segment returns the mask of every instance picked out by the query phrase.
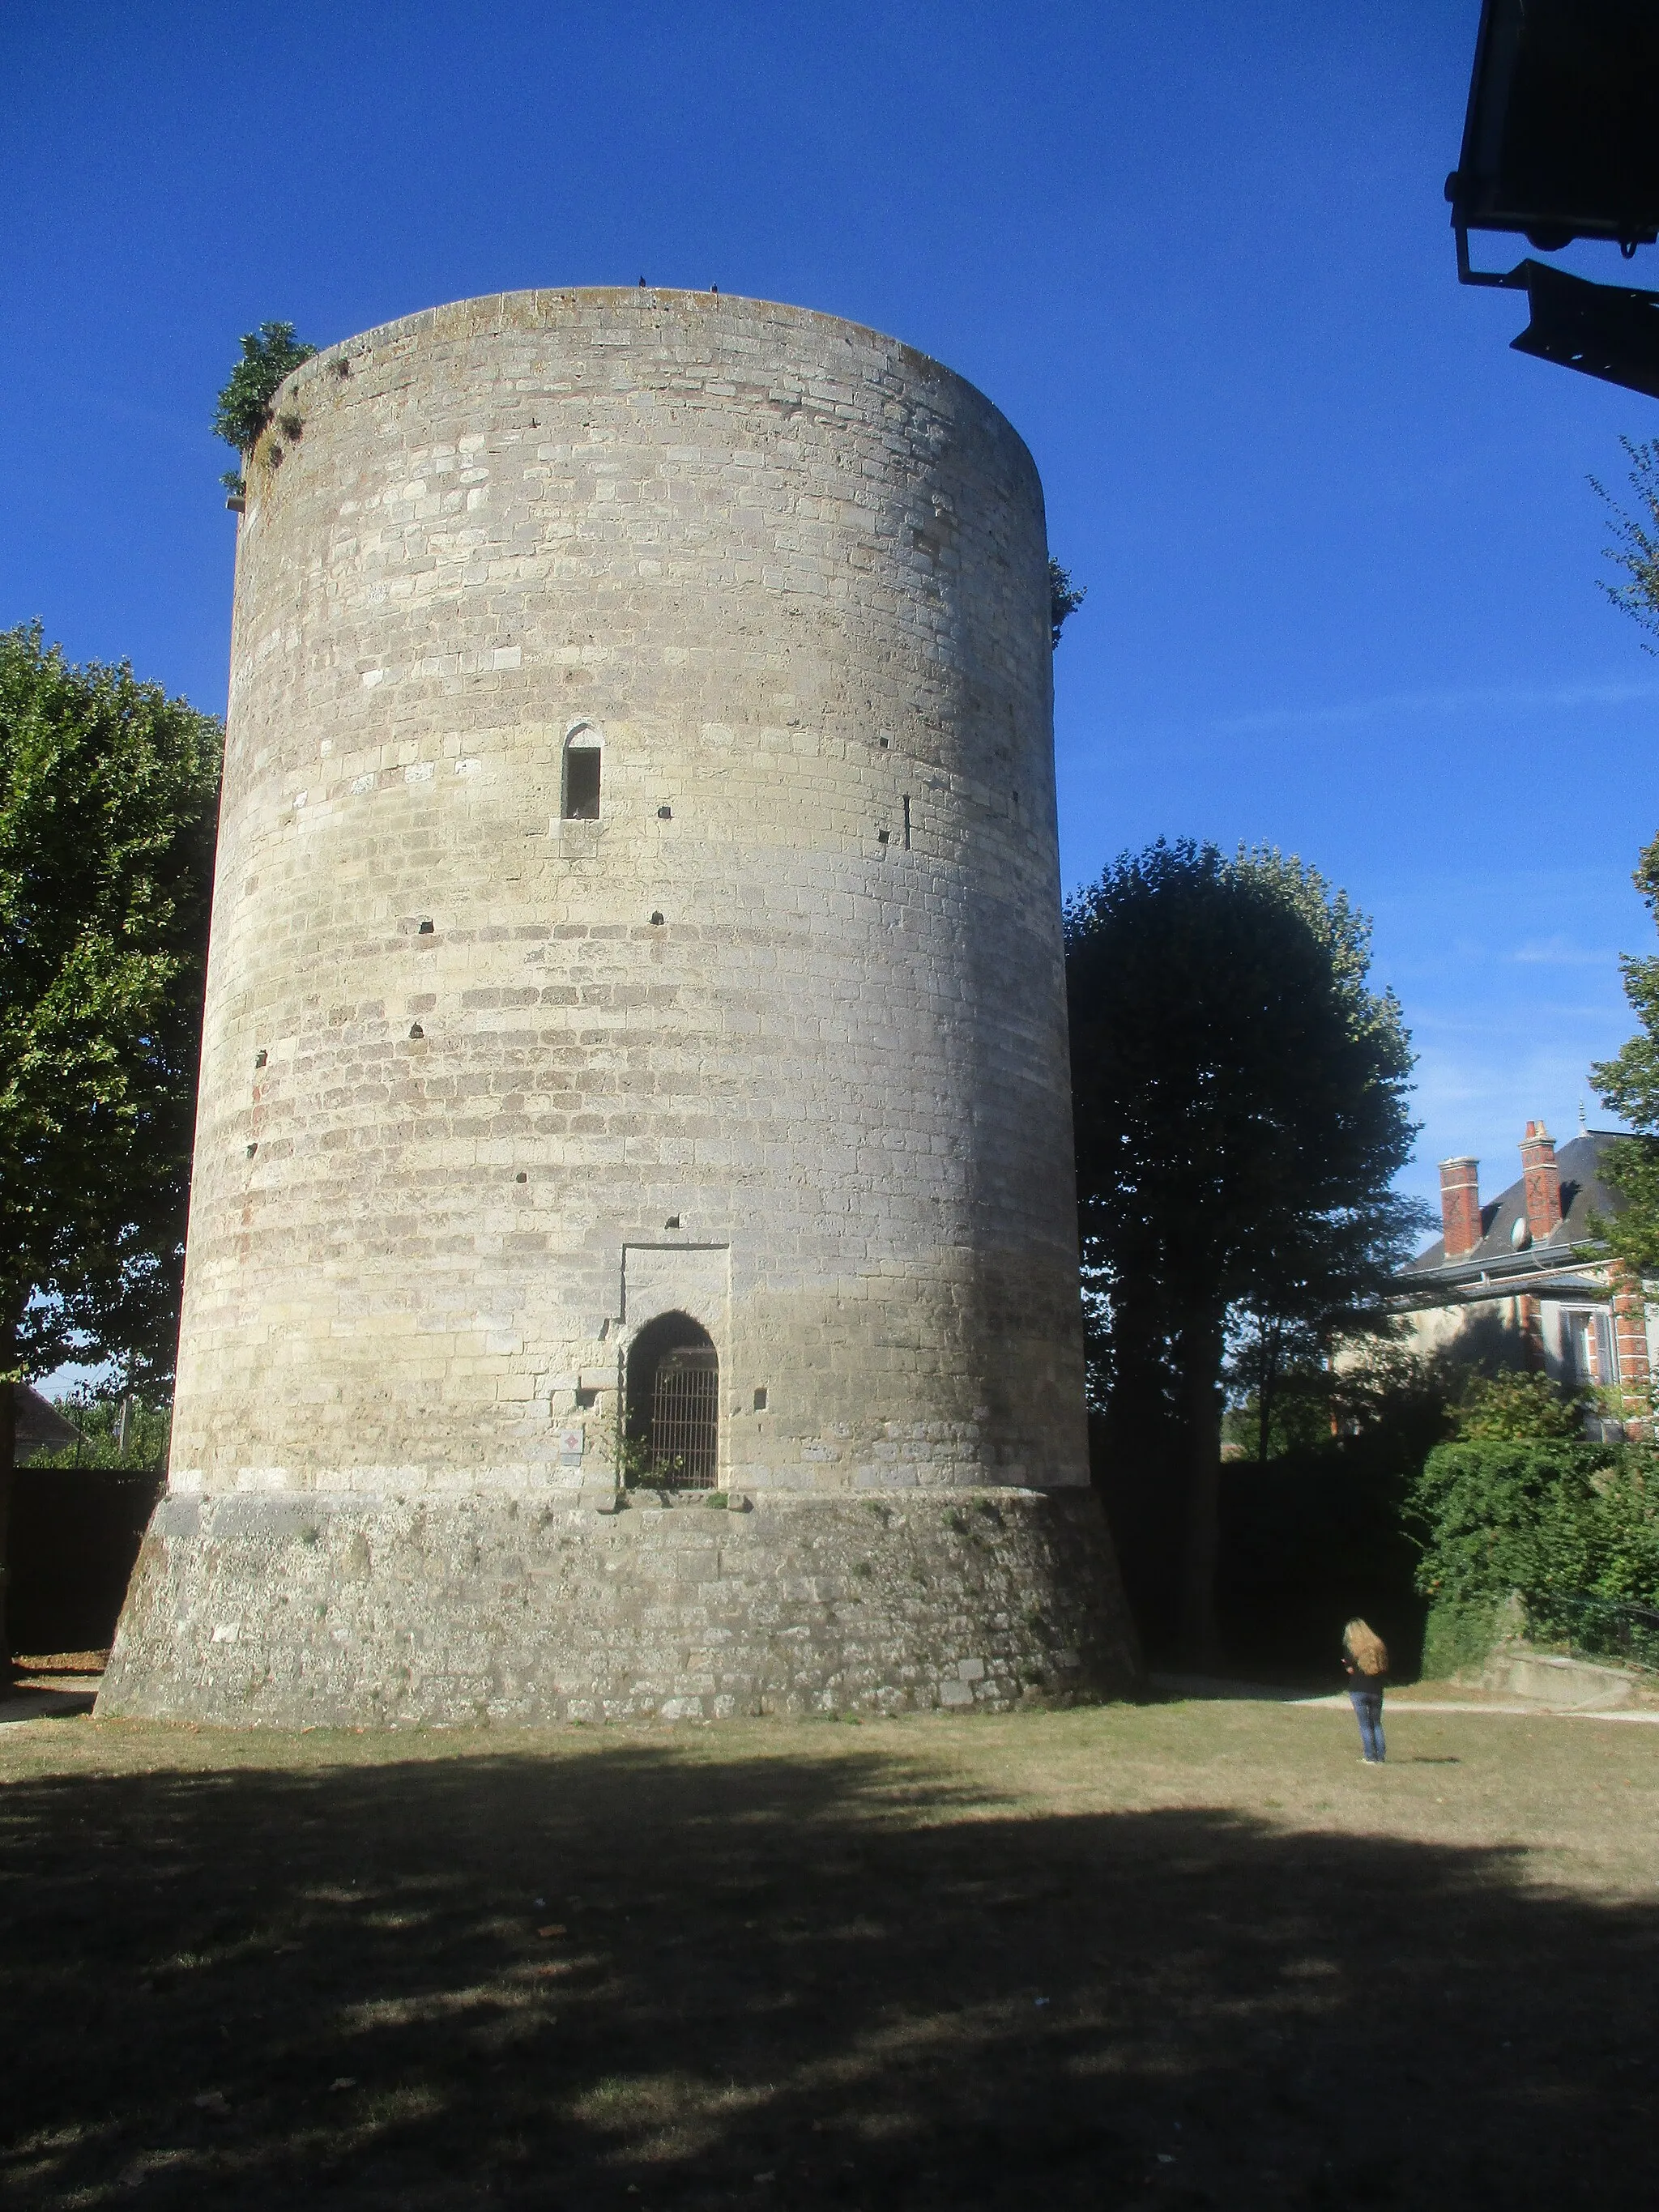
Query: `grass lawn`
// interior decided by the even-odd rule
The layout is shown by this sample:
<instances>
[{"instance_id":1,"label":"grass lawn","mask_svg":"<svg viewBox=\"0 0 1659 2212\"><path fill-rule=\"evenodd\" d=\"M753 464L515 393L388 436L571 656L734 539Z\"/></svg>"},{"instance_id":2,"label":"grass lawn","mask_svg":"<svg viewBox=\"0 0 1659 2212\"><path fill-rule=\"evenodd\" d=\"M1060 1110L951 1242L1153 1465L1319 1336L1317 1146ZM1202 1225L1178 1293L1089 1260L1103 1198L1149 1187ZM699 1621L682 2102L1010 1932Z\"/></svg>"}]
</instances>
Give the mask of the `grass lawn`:
<instances>
[{"instance_id":1,"label":"grass lawn","mask_svg":"<svg viewBox=\"0 0 1659 2212\"><path fill-rule=\"evenodd\" d=\"M72 1717L0 1724L0 2197L15 2206L430 2208L931 2207L1569 2207L1652 2203L1659 2144L1659 1727L1389 1710L1390 1766L1364 1768L1351 1715L1263 1705L1188 1703L996 1717L483 1736L190 1732Z\"/></svg>"}]
</instances>

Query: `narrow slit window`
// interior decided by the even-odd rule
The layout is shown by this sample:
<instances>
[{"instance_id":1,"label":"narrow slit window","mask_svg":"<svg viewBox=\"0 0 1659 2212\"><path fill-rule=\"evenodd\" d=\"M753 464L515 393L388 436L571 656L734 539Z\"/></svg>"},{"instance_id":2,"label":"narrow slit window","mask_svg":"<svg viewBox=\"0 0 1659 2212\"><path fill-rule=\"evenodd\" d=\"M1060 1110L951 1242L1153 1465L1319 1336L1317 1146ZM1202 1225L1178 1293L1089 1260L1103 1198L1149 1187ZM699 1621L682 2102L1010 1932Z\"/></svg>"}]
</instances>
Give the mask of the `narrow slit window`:
<instances>
[{"instance_id":1,"label":"narrow slit window","mask_svg":"<svg viewBox=\"0 0 1659 2212\"><path fill-rule=\"evenodd\" d=\"M574 732L565 745L562 802L562 816L567 820L599 820L600 812L602 749L595 732L584 728Z\"/></svg>"},{"instance_id":2,"label":"narrow slit window","mask_svg":"<svg viewBox=\"0 0 1659 2212\"><path fill-rule=\"evenodd\" d=\"M902 849L908 851L912 846L911 800L908 793L902 796Z\"/></svg>"}]
</instances>

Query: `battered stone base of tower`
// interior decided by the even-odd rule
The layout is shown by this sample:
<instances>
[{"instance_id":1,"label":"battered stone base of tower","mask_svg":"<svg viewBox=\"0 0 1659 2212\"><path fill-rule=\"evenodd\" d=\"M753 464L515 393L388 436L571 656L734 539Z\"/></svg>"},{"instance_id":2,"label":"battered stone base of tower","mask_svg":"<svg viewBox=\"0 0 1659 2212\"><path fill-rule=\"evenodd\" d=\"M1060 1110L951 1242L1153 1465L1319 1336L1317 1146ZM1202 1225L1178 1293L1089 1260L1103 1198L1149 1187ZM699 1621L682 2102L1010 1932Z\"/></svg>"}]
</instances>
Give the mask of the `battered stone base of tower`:
<instances>
[{"instance_id":1,"label":"battered stone base of tower","mask_svg":"<svg viewBox=\"0 0 1659 2212\"><path fill-rule=\"evenodd\" d=\"M760 1497L717 1505L696 1494L659 1505L635 1494L625 1510L495 1497L412 1500L167 1497L158 1507L143 1544L98 1707L99 1714L240 1725L517 1726L564 1722L962 1707L1007 1709L1026 1699L1087 1700L1131 1689L1139 1660L1103 1515L1092 1493L997 1490L932 1498Z\"/></svg>"}]
</instances>

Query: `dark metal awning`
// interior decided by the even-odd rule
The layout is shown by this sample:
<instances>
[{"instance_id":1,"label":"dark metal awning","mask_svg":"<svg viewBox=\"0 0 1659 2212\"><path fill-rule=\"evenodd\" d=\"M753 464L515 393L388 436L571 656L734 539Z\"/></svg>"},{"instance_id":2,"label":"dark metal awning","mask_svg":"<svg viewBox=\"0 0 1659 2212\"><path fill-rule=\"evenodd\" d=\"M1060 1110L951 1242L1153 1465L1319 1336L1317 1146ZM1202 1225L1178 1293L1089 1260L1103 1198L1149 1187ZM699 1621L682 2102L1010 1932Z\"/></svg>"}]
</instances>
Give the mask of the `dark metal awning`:
<instances>
[{"instance_id":1,"label":"dark metal awning","mask_svg":"<svg viewBox=\"0 0 1659 2212\"><path fill-rule=\"evenodd\" d=\"M1538 252L1554 252L1579 239L1617 243L1626 258L1659 239L1659 6L1655 0L1484 0L1459 164L1447 181L1461 282L1528 291L1533 319L1513 345L1517 349L1659 398L1659 292L1592 283L1529 258L1504 272L1478 271L1470 264L1469 231L1522 234Z\"/></svg>"},{"instance_id":2,"label":"dark metal awning","mask_svg":"<svg viewBox=\"0 0 1659 2212\"><path fill-rule=\"evenodd\" d=\"M1659 398L1659 295L1638 289L1595 283L1529 259L1521 264L1533 319L1512 343L1511 348Z\"/></svg>"}]
</instances>

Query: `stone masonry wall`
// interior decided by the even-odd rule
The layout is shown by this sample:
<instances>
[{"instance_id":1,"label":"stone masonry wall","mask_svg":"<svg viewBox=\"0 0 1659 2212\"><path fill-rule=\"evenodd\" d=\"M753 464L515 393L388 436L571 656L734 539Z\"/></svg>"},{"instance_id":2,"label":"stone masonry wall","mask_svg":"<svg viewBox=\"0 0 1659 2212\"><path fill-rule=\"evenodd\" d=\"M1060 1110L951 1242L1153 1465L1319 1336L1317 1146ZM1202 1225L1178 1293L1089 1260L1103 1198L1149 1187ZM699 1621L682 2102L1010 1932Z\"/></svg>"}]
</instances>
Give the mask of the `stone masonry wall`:
<instances>
[{"instance_id":1,"label":"stone masonry wall","mask_svg":"<svg viewBox=\"0 0 1659 2212\"><path fill-rule=\"evenodd\" d=\"M1040 486L1026 448L989 402L939 365L870 330L769 303L642 290L517 293L436 309L349 341L297 370L251 464L239 545L227 749L171 1476L136 1573L100 1710L224 1720L520 1720L989 1703L1121 1686L1134 1667L1105 1527L1088 1486L1053 770L1047 550ZM700 1322L719 1353L719 1498L616 1512L622 1384L633 1336L670 1311ZM601 757L599 818L564 818L571 745Z\"/></svg>"},{"instance_id":2,"label":"stone masonry wall","mask_svg":"<svg viewBox=\"0 0 1659 2212\"><path fill-rule=\"evenodd\" d=\"M739 1714L991 1708L1098 1696L1129 1688L1137 1669L1103 1521L1092 1495L996 1490L860 1501L759 1495L714 1510L701 1498L602 1515L560 1499L446 1498L405 1501L171 1498L157 1511L106 1680L100 1711L233 1724L518 1725L575 1721L717 1718Z\"/></svg>"},{"instance_id":3,"label":"stone masonry wall","mask_svg":"<svg viewBox=\"0 0 1659 2212\"><path fill-rule=\"evenodd\" d=\"M538 1492L609 1480L620 1356L641 1322L681 1307L708 1328L720 1354L722 1479L759 1488L896 1490L932 1483L1079 1484L1086 1480L1052 762L1045 535L1038 479L1020 440L981 394L895 340L805 311L706 295L606 291L512 294L431 311L348 342L296 372L252 466L239 551L228 738L172 1477L175 1491ZM604 747L601 818L561 819L562 761L573 731Z\"/></svg>"}]
</instances>

